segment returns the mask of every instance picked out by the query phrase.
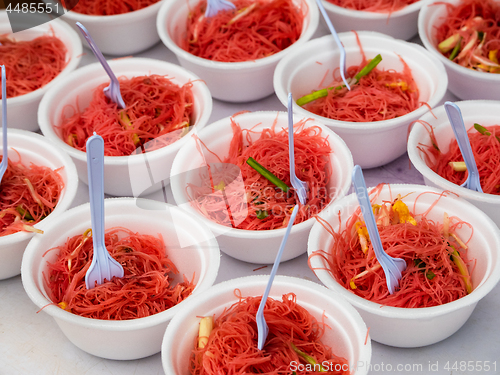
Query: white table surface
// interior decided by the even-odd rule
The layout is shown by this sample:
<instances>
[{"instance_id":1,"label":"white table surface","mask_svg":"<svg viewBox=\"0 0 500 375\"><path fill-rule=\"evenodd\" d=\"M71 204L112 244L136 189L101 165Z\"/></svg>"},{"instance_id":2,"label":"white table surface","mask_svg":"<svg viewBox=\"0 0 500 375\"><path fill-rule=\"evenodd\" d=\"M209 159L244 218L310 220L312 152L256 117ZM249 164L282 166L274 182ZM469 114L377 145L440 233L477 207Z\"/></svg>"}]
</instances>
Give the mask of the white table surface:
<instances>
[{"instance_id":1,"label":"white table surface","mask_svg":"<svg viewBox=\"0 0 500 375\"><path fill-rule=\"evenodd\" d=\"M69 374L78 375L108 374L113 375L152 374L163 374L160 353L143 359L130 361L116 361L99 358L86 353L69 342L51 317L43 312L36 313L38 309L26 295L22 286L21 276L0 281L0 375L32 374L41 375ZM500 374L500 288L498 285L490 294L480 301L467 323L456 333L444 341L427 347L407 349L391 347L372 341L371 374L430 374L449 375ZM379 182L423 184L423 177L410 164L406 154L382 167L364 170L367 186L374 186ZM214 100L214 107L209 123L231 115L241 110L286 110L274 94L264 99L250 103L234 104ZM270 273L270 267L253 271L261 265L242 262L222 254L220 269L216 283L241 276ZM278 273L320 282L307 265L307 253L299 257L281 264ZM176 57L160 42L149 50L136 55L178 63ZM461 360L463 365L472 360L475 368L478 363L484 365L489 360L490 371L460 371ZM88 201L88 187L81 182L74 206ZM96 61L89 50L85 48L81 66ZM326 35L328 31L322 19L315 37ZM164 201L164 196L161 191L149 197ZM170 189L166 188L167 202L174 204ZM446 362L451 368L456 361L459 370L445 368ZM448 93L445 100L457 100L452 94ZM496 360L496 372L492 366ZM420 43L419 39L415 37L414 42Z\"/></svg>"}]
</instances>

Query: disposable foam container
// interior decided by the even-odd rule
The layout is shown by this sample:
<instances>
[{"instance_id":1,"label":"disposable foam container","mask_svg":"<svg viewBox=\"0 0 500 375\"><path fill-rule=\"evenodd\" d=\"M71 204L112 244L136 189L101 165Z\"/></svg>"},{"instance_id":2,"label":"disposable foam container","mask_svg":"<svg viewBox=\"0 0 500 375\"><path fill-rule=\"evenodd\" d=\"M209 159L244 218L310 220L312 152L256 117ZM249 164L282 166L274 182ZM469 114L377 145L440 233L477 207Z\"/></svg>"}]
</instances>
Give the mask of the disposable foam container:
<instances>
[{"instance_id":1,"label":"disposable foam container","mask_svg":"<svg viewBox=\"0 0 500 375\"><path fill-rule=\"evenodd\" d=\"M400 308L381 305L362 298L340 285L330 273L324 268L326 264L322 257L312 255L319 250L330 251L334 239L319 222L314 224L309 236L308 247L308 254L310 258L310 266L324 285L333 291L338 293L354 306L370 329L370 335L373 340L383 344L398 347L418 347L430 345L446 339L460 329L469 318L477 304L481 299L491 292L500 279L500 230L488 216L468 202L450 193L441 198L427 215L427 219L442 223L444 211L451 217L456 216L472 225L473 233L468 246L468 257L475 260L474 265L469 265L469 273L473 267L471 277L473 292L452 302L438 306L423 308ZM372 204L395 199L398 194L405 198L403 200L412 211L415 201L418 196L415 213L424 213L438 198L441 190L419 185L402 185L394 184L383 188L379 196ZM346 221L359 206L354 192L320 214L338 233L340 219L342 224L339 229L344 230ZM471 234L471 229L464 225L456 231L458 236L466 241Z\"/></svg>"},{"instance_id":2,"label":"disposable foam container","mask_svg":"<svg viewBox=\"0 0 500 375\"><path fill-rule=\"evenodd\" d=\"M168 257L172 260L179 272L171 282L182 281L183 274L197 285L192 294L178 304L167 310L144 318L116 321L93 319L75 315L53 304L49 297L45 286L43 272L47 271L47 262L54 262L58 255L56 251L45 252L50 249L64 244L68 238L82 233L91 226L90 208L88 203L72 208L44 228L45 234L35 236L28 246L22 264L22 279L25 290L29 297L43 312L52 316L61 330L72 343L83 351L99 357L118 360L131 360L150 356L160 351L163 335L170 320L178 313L182 313L184 304L191 299L196 299L206 291L214 282L217 276L220 262L220 254L217 242L209 231L203 224L171 205L151 200L128 198L110 198L105 200L105 228L124 227L137 233L163 237L167 249ZM190 245L182 245L191 240Z\"/></svg>"},{"instance_id":3,"label":"disposable foam container","mask_svg":"<svg viewBox=\"0 0 500 375\"><path fill-rule=\"evenodd\" d=\"M336 294L316 283L299 278L277 275L270 292L269 297L281 301L283 294L293 292L297 298L297 303L303 307L319 321L324 321L328 326L322 339L323 343L332 347L333 353L347 359L350 366L351 374L356 375L364 375L368 373L371 357L371 345L366 325L352 306ZM268 282L268 276L263 275L238 278L218 284L209 289L205 294L187 304L183 312L173 319L165 333L162 345L162 363L165 374L189 375L189 358L198 333L199 320L201 316L220 315L222 311L238 301L233 291L238 288L243 296L256 296L262 294Z\"/></svg>"}]
</instances>

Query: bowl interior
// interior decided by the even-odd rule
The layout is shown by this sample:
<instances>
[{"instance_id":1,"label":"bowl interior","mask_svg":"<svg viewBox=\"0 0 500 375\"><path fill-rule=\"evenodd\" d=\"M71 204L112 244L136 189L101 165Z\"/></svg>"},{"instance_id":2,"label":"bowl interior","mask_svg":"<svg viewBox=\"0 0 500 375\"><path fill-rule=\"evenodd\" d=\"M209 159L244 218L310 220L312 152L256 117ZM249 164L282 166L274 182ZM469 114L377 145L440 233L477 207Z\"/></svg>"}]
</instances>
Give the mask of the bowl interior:
<instances>
[{"instance_id":1,"label":"bowl interior","mask_svg":"<svg viewBox=\"0 0 500 375\"><path fill-rule=\"evenodd\" d=\"M354 364L361 360L369 360L371 351L369 341L365 346L366 330L364 324L352 307L341 299L331 298L321 286L307 281L288 277L277 276L273 284L269 297L281 301L283 294L292 292L296 294L298 303L319 321L323 319L330 328L326 330L321 342L333 348L334 353L347 359L350 364ZM184 312L181 318L177 318L168 329L165 335L162 347L162 357L164 369L168 374L170 369L179 375L189 375L188 362L195 340L198 335L199 317L213 315L217 318L223 311L237 301L233 291L238 288L244 296L253 296L260 295L267 282L266 277L246 277L219 284L208 291L210 298L203 298L197 304L192 303Z\"/></svg>"},{"instance_id":2,"label":"bowl interior","mask_svg":"<svg viewBox=\"0 0 500 375\"><path fill-rule=\"evenodd\" d=\"M205 163L216 163L220 162L217 157L224 158L228 154L231 141L233 137L233 132L231 127L230 118L220 120L203 130L200 134L200 138L211 152L204 151L203 157L197 149L197 143L192 137L179 152L175 159L172 174L171 184L177 204L184 204L190 201L185 188L189 182L197 181L193 177ZM350 187L350 172L352 168L352 158L347 148L341 139L328 129L322 127L321 131L328 140L331 148L330 159L331 177L327 187L331 202L344 195ZM256 112L237 115L233 120L240 125L241 129L251 129L247 136L253 141L259 139L263 129L271 128L276 121L275 129L278 132L287 127L287 114L283 112ZM195 208L188 204L183 206L190 212L204 218ZM311 119L306 122L305 127L321 126L315 121ZM240 230L247 233L264 232L268 231L252 231ZM244 133L244 144L248 144ZM212 223L217 227L222 227L222 225Z\"/></svg>"},{"instance_id":3,"label":"bowl interior","mask_svg":"<svg viewBox=\"0 0 500 375\"><path fill-rule=\"evenodd\" d=\"M163 40L168 40L168 48L188 59L196 61L197 64L206 65L210 67L220 66L224 66L224 69L236 69L246 67L252 67L278 60L283 56L285 50L272 55L268 58L236 63L232 62L230 63L213 61L198 57L189 53L181 48L186 37L186 26L188 17L191 11L199 2L199 0L178 0L176 1L171 1L169 5L165 4L165 10L160 12L160 16L164 16L163 24L159 24L158 28ZM317 9L311 7L315 4L308 0L293 0L297 7L299 7L304 15L304 21L301 35L299 39L309 39L315 31L318 17Z\"/></svg>"},{"instance_id":4,"label":"bowl interior","mask_svg":"<svg viewBox=\"0 0 500 375\"><path fill-rule=\"evenodd\" d=\"M384 23L388 23L388 19L396 19L411 13L419 11L422 5L422 1L418 1L412 4L404 6L403 8L397 10L390 13L390 17L388 12L375 12L363 10L357 10L344 7L338 6L326 0L323 1L325 9L330 12L349 17L353 18L357 18L361 21L366 20L376 20L380 21Z\"/></svg>"},{"instance_id":5,"label":"bowl interior","mask_svg":"<svg viewBox=\"0 0 500 375\"><path fill-rule=\"evenodd\" d=\"M485 295L498 280L496 274L500 265L498 250L500 238L498 228L483 212L465 201L455 197L451 194L439 199L432 210L427 213L427 218L436 222L442 223L444 211L451 217L455 216L470 224L473 229L466 225L457 229L457 235L466 242L470 237L468 244L468 256L473 262L468 265L472 280L473 292L465 297L448 304L426 309L407 309L390 308L380 309L378 304L366 301L352 293L336 282L329 272L320 268L327 264L321 257L313 256L311 260L311 266L324 284L340 292L352 302L362 306L374 313L383 315L392 313L399 318L419 316L425 316L429 313L424 310L443 310L452 305L456 307L469 305L477 301ZM439 190L417 185L391 185L389 189L386 185L374 203L380 203L384 200L394 199L399 194L404 197L403 201L407 204L411 211L417 213L423 213L439 198ZM341 230L345 229L345 222L358 207L357 198L351 194L322 215L331 225L337 233L339 229L339 222L338 211L342 223ZM333 237L317 222L311 232L309 242L309 255L320 248L328 252L333 243Z\"/></svg>"},{"instance_id":6,"label":"bowl interior","mask_svg":"<svg viewBox=\"0 0 500 375\"><path fill-rule=\"evenodd\" d=\"M380 53L383 59L377 67L384 70L393 69L400 72L404 69L403 59L410 69L419 91L418 101L426 103L434 107L446 92L447 82L446 74L443 66L430 56L427 51L418 45L395 39L379 33L371 32L358 32L359 38L367 59L371 59ZM332 82L333 71L339 66L340 53L336 47L333 37L329 35L308 42L301 49L286 56L278 65L274 78L276 92L281 102L286 105L288 92L292 92L295 100L315 90L321 89ZM315 115L294 103L294 111L303 114L309 114L316 118L321 118L325 124L339 126L343 128L364 127L371 129L386 126L396 126L411 116L420 116L428 110L426 106L422 106L411 113L394 119L370 123L355 123L328 119ZM359 65L362 61L362 56L354 32L348 32L339 34L346 51L346 66Z\"/></svg>"},{"instance_id":7,"label":"bowl interior","mask_svg":"<svg viewBox=\"0 0 500 375\"><path fill-rule=\"evenodd\" d=\"M57 170L64 184L58 203L54 209L53 213L65 211L71 204L76 194L78 183L78 179L75 166L69 157L58 150L54 150L53 145L41 136L27 131L14 129L8 129L8 141L9 159L14 162L20 161L23 165L28 166L31 164L48 167L53 170ZM52 220L53 216L49 216L45 221ZM0 144L0 151L3 149Z\"/></svg>"},{"instance_id":8,"label":"bowl interior","mask_svg":"<svg viewBox=\"0 0 500 375\"><path fill-rule=\"evenodd\" d=\"M148 200L137 200L129 198L105 199L105 225L107 229L114 227L122 227L127 228L137 233L162 237L165 243L167 254L177 267L179 274L174 277L173 282L182 281L183 275L196 284L195 290L209 286L214 281L218 268L218 263L214 259L214 252L217 246L208 230L175 207ZM69 237L81 234L87 229L91 227L89 205L86 204L68 211L48 228L43 235L36 236L26 251L26 260L30 281L24 284L33 284L27 291L39 306L45 306L50 299L45 287L43 274L47 269L47 262L54 262L58 255L58 251L46 251L57 246L62 246ZM48 306L45 310L50 314L62 314L67 313L55 306ZM164 313L171 312L171 308ZM144 319L153 318L153 316Z\"/></svg>"},{"instance_id":9,"label":"bowl interior","mask_svg":"<svg viewBox=\"0 0 500 375\"><path fill-rule=\"evenodd\" d=\"M49 23L45 23L32 28L17 32L13 35L6 12L0 10L0 35L8 34L17 41L28 41L44 35L50 36L54 35L63 42L67 50L66 57L67 65L63 68L62 72L51 81L41 88L30 93L9 99L10 102L15 103L26 100L40 90L45 89L52 86L54 81L58 80L62 73L66 74L75 69L78 65L81 59L82 50L82 46L77 34L65 23L57 19L53 20Z\"/></svg>"},{"instance_id":10,"label":"bowl interior","mask_svg":"<svg viewBox=\"0 0 500 375\"><path fill-rule=\"evenodd\" d=\"M42 103L44 116L40 122L45 135L57 135L57 143L72 154L81 153L80 157L85 158L84 153L78 151L65 143L61 138L61 131L54 127L62 124L62 115L69 117L74 114L76 106L82 111L87 108L92 99L95 88L101 84L110 80L98 62L77 71L70 75L65 82L58 85ZM192 123L196 125L207 121L211 110L211 102L207 88L195 75L188 72L182 68L173 64L150 59L138 59L133 58L122 60L110 61L109 64L118 77L124 77L131 78L137 76L153 74L165 75L173 82L180 86L193 81L192 89L194 102L192 118Z\"/></svg>"},{"instance_id":11,"label":"bowl interior","mask_svg":"<svg viewBox=\"0 0 500 375\"><path fill-rule=\"evenodd\" d=\"M432 146L432 141L430 136L424 125L418 122L414 124L408 140L408 152L410 159L417 169L423 174L425 178L430 179L442 188L454 191L466 198L473 198L482 201L488 201L492 203L500 204L500 196L496 195L479 193L459 186L454 184L440 176L429 168L427 164L424 152L417 148L419 145ZM478 100L467 101L455 102L460 108L465 126L467 130L473 128L475 122L485 126L500 125L500 103L496 101ZM438 148L444 153L448 152L450 144L455 138L454 134L445 110L443 105L432 110L433 114L429 113L425 114L420 120L427 123L432 126ZM435 161L434 157L430 154L430 160Z\"/></svg>"}]
</instances>

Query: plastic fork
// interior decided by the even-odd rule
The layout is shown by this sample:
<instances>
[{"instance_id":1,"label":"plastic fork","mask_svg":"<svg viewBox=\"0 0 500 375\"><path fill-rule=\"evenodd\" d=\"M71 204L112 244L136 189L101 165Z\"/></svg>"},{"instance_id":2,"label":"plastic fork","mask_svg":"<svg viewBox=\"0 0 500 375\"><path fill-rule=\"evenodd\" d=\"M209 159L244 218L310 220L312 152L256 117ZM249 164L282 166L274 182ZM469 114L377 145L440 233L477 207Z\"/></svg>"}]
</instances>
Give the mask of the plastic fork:
<instances>
[{"instance_id":1,"label":"plastic fork","mask_svg":"<svg viewBox=\"0 0 500 375\"><path fill-rule=\"evenodd\" d=\"M103 138L95 134L88 139L86 145L90 203L92 234L93 240L93 256L91 264L86 274L85 279L87 289L91 289L98 285L103 284L105 280L110 280L114 277L124 277L124 272L123 267L114 259L110 255L105 246L104 237L104 155L104 143Z\"/></svg>"},{"instance_id":2,"label":"plastic fork","mask_svg":"<svg viewBox=\"0 0 500 375\"><path fill-rule=\"evenodd\" d=\"M292 95L290 92L288 95L288 129L289 151L290 178L292 186L296 191L300 202L303 206L306 202L307 196L307 183L302 181L296 176L295 169L294 146L293 114L293 100Z\"/></svg>"},{"instance_id":3,"label":"plastic fork","mask_svg":"<svg viewBox=\"0 0 500 375\"><path fill-rule=\"evenodd\" d=\"M346 79L346 53L344 48L333 25L330 20L322 3L322 0L315 0L329 29L335 40L340 52L340 71L341 77L348 90L351 90L349 84Z\"/></svg>"},{"instance_id":4,"label":"plastic fork","mask_svg":"<svg viewBox=\"0 0 500 375\"><path fill-rule=\"evenodd\" d=\"M445 102L444 106L449 120L450 122L462 155L465 162L468 173L466 181L460 186L465 187L471 190L477 191L483 193L480 182L479 174L468 136L460 109L455 103L449 102Z\"/></svg>"},{"instance_id":5,"label":"plastic fork","mask_svg":"<svg viewBox=\"0 0 500 375\"><path fill-rule=\"evenodd\" d=\"M262 351L269 332L269 329L264 316L264 308L275 276L280 263L281 257L292 227L299 209L299 205L297 204L293 207L293 211L288 224L273 265L270 276L256 315L256 320L258 332L258 349Z\"/></svg>"},{"instance_id":6,"label":"plastic fork","mask_svg":"<svg viewBox=\"0 0 500 375\"><path fill-rule=\"evenodd\" d=\"M110 85L104 88L104 92L105 96L115 103L121 108L124 109L126 106L121 95L119 82L112 70L91 36L87 30L80 22L76 22L77 27L79 28L94 54L103 67L110 79Z\"/></svg>"},{"instance_id":7,"label":"plastic fork","mask_svg":"<svg viewBox=\"0 0 500 375\"><path fill-rule=\"evenodd\" d=\"M8 158L7 135L7 105L6 82L6 78L5 65L1 65L2 93L2 138L3 156L2 160L0 164L0 183L4 175L8 165Z\"/></svg>"},{"instance_id":8,"label":"plastic fork","mask_svg":"<svg viewBox=\"0 0 500 375\"><path fill-rule=\"evenodd\" d=\"M388 288L390 294L394 294L395 288L399 286L399 281L402 277L402 273L407 267L405 260L391 257L384 251L376 223L373 213L371 204L362 171L360 166L356 165L353 170L352 177L354 188L361 210L376 257L384 271Z\"/></svg>"},{"instance_id":9,"label":"plastic fork","mask_svg":"<svg viewBox=\"0 0 500 375\"><path fill-rule=\"evenodd\" d=\"M209 18L215 16L219 11L226 10L236 9L236 6L232 3L226 0L207 0L207 6L205 14L205 17Z\"/></svg>"}]
</instances>

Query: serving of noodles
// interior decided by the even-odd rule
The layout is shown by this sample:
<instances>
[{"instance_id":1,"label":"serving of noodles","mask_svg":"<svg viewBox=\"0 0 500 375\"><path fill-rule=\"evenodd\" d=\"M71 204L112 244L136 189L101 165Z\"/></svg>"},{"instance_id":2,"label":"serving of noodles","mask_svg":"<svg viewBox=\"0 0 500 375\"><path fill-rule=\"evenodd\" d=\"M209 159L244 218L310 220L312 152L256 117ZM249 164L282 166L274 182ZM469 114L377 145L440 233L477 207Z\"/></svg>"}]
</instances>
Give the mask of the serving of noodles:
<instances>
[{"instance_id":1,"label":"serving of noodles","mask_svg":"<svg viewBox=\"0 0 500 375\"><path fill-rule=\"evenodd\" d=\"M355 122L372 122L388 120L400 117L409 113L420 107L418 87L412 75L411 70L402 57L398 56L403 66L403 71L398 71L391 69L383 70L376 66L371 68L367 74L363 72L371 61L367 60L357 33L355 34L362 58L361 64L347 67L346 79L350 80L351 91L341 81L339 68L335 69L332 76L332 82L325 84L321 83L322 89L315 92L321 92L325 93L313 101L307 100L301 103L303 99L314 94L309 94L297 100L298 104L308 111L320 116L340 121ZM382 60L384 56L377 56Z\"/></svg>"},{"instance_id":2,"label":"serving of noodles","mask_svg":"<svg viewBox=\"0 0 500 375\"><path fill-rule=\"evenodd\" d=\"M238 62L254 60L269 56L287 48L298 40L302 32L303 18L303 12L290 0L234 0L235 9L218 12L214 17L205 18L206 1L202 0L191 10L187 23L187 34L181 47L192 54L196 56L211 60L225 62Z\"/></svg>"},{"instance_id":3,"label":"serving of noodles","mask_svg":"<svg viewBox=\"0 0 500 375\"><path fill-rule=\"evenodd\" d=\"M438 50L450 60L464 67L483 72L500 73L500 2L491 0L462 0L455 5L446 2L447 16L439 20L440 24L435 26L435 34Z\"/></svg>"},{"instance_id":4,"label":"serving of noodles","mask_svg":"<svg viewBox=\"0 0 500 375\"><path fill-rule=\"evenodd\" d=\"M66 58L67 50L63 42L57 37L50 35L44 35L28 41L15 40L4 35L0 35L0 65L5 65L6 73L6 87L7 97L10 98L30 93L44 86L51 81L64 69L67 64ZM0 91L0 99L2 95Z\"/></svg>"},{"instance_id":5,"label":"serving of noodles","mask_svg":"<svg viewBox=\"0 0 500 375\"><path fill-rule=\"evenodd\" d=\"M202 176L201 184L188 184L187 194L193 206L210 220L222 225L248 230L269 230L287 227L291 214L291 210L299 201L291 185L289 171L289 158L288 131L276 129L276 121L272 127L264 129L257 139L251 140L252 129L243 129L239 126L237 117L231 117L231 124L233 135L228 154L216 156L223 166L233 165L241 177L240 183L229 184L223 179L228 176L224 169L218 171L214 169ZM307 203L301 206L295 221L296 224L307 220L323 209L332 200L327 187L332 172L329 165L329 156L332 151L327 138L323 136L320 126L304 126L308 120L302 120L294 125L294 139L295 165L297 177L308 184ZM247 163L248 158L254 159L290 188L286 193L263 176ZM213 152L201 145L199 150Z\"/></svg>"},{"instance_id":6,"label":"serving of noodles","mask_svg":"<svg viewBox=\"0 0 500 375\"><path fill-rule=\"evenodd\" d=\"M48 264L44 277L50 299L61 308L74 314L89 318L109 320L126 320L146 317L166 310L176 305L189 296L195 287L194 283L184 276L184 282L172 283L172 276L178 273L176 266L168 257L168 251L161 236L139 234L122 227L114 227L105 232L105 245L110 255L124 267L124 276L120 278L113 278L89 290L85 286L85 275L91 264L93 253L92 234L90 228L82 234L71 237L62 245L51 249L46 252L59 251L56 261Z\"/></svg>"},{"instance_id":7,"label":"serving of noodles","mask_svg":"<svg viewBox=\"0 0 500 375\"><path fill-rule=\"evenodd\" d=\"M333 4L344 8L356 10L360 11L364 11L384 13L390 13L401 9L411 4L415 3L420 0L378 0L374 1L370 0L325 0Z\"/></svg>"},{"instance_id":8,"label":"serving of noodles","mask_svg":"<svg viewBox=\"0 0 500 375\"><path fill-rule=\"evenodd\" d=\"M58 170L53 170L48 167L35 165L36 164L24 165L21 160L13 162L9 159L7 168L0 185L0 236L4 236L21 231L27 231L40 232L32 226L38 223L50 214L55 208L59 200L64 187L64 183L60 175Z\"/></svg>"},{"instance_id":9,"label":"serving of noodles","mask_svg":"<svg viewBox=\"0 0 500 375\"><path fill-rule=\"evenodd\" d=\"M75 5L71 10L78 13L97 16L109 16L123 14L143 9L160 1L161 0L78 0Z\"/></svg>"},{"instance_id":10,"label":"serving of noodles","mask_svg":"<svg viewBox=\"0 0 500 375\"><path fill-rule=\"evenodd\" d=\"M388 201L384 200L381 204L372 204L383 247L389 256L406 260L406 268L393 295L389 293L384 272L377 259L359 208L342 224L342 228L333 228L325 219L317 219L333 238L332 247L314 252L310 257L321 257L327 270L338 283L358 296L378 304L406 308L419 308L436 306L451 302L463 297L473 291L469 267L473 268L474 262L468 258L468 243L470 238L460 239L456 230L465 227L473 228L468 223L457 217L445 214L440 222L426 218L432 207L421 213L416 212L405 204L405 197L398 196ZM372 201L376 199L382 188L383 183L372 191ZM436 194L435 204L445 194L429 193L422 194Z\"/></svg>"},{"instance_id":11,"label":"serving of noodles","mask_svg":"<svg viewBox=\"0 0 500 375\"><path fill-rule=\"evenodd\" d=\"M477 124L467 131L475 161L478 169L481 186L483 192L489 194L500 195L500 125L493 125L485 127ZM428 131L431 138L431 146L419 145L418 149L424 153L426 163L431 170L447 180L457 185L462 185L467 178L468 174L461 151L455 138L450 141L447 152L442 152L441 149L444 145L438 142L430 125L426 123L424 125Z\"/></svg>"},{"instance_id":12,"label":"serving of noodles","mask_svg":"<svg viewBox=\"0 0 500 375\"><path fill-rule=\"evenodd\" d=\"M313 360L317 365L315 371L301 371L296 374L313 374L320 373L342 375L350 374L347 360L334 354L332 349L321 342L325 329L329 329L324 322L319 322L304 308L298 304L295 294L291 293L283 295L281 301L270 298L267 299L264 314L268 325L269 331L265 346L260 351L257 346L257 333L256 314L262 297L243 297L238 289L234 291L239 300L214 319L213 328L206 340L206 344L197 346L193 351L190 360L190 371L192 375L245 374L254 373L275 375L282 374L293 374L294 365L302 364L309 363L310 368Z\"/></svg>"},{"instance_id":13,"label":"serving of noodles","mask_svg":"<svg viewBox=\"0 0 500 375\"><path fill-rule=\"evenodd\" d=\"M169 145L184 136L190 129L193 111L192 82L179 86L166 76L154 74L129 78L119 78L121 95L126 105L126 109L121 109L112 101L105 96L103 89L110 84L104 83L95 88L92 99L87 108L83 110L76 107L72 116L62 116L61 125L55 127L60 131L62 139L71 146L85 152L86 140L95 132L101 136L104 140L106 156L126 156L141 151L149 151Z\"/></svg>"}]
</instances>

